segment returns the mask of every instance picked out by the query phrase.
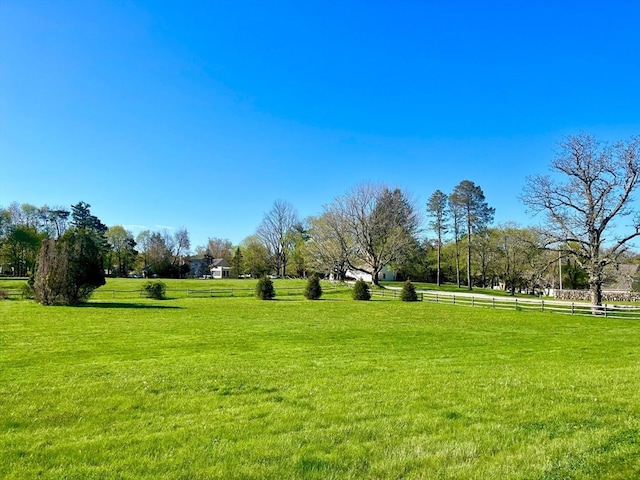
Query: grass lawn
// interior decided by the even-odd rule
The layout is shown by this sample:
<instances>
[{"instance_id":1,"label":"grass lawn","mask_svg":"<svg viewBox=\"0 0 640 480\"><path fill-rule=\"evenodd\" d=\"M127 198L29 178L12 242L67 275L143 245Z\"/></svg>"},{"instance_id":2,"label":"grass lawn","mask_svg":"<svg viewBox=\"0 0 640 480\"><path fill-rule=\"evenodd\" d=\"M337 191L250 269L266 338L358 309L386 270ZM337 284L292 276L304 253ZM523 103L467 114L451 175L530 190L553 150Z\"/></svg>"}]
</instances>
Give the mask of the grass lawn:
<instances>
[{"instance_id":1,"label":"grass lawn","mask_svg":"<svg viewBox=\"0 0 640 480\"><path fill-rule=\"evenodd\" d=\"M314 302L287 295L265 303L252 298L175 298L159 302L140 298L109 299L107 294L82 307L45 307L23 300L0 301L0 478L136 479L285 478L622 479L640 478L640 322L513 311L501 311L381 299L368 302L351 302L346 292L336 291Z\"/></svg>"}]
</instances>

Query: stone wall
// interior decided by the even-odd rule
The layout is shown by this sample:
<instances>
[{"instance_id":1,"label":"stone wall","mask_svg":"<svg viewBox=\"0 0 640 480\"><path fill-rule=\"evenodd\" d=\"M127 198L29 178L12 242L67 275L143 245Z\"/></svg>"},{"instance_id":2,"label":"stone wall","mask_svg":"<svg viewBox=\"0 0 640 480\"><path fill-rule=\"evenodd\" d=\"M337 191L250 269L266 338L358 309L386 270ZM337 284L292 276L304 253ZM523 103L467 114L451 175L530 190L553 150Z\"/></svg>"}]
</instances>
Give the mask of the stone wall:
<instances>
[{"instance_id":1,"label":"stone wall","mask_svg":"<svg viewBox=\"0 0 640 480\"><path fill-rule=\"evenodd\" d=\"M603 291L602 298L604 302L640 302L640 292ZM578 301L583 300L588 302L591 298L590 290L555 290L554 295L556 299L565 300L574 300Z\"/></svg>"}]
</instances>

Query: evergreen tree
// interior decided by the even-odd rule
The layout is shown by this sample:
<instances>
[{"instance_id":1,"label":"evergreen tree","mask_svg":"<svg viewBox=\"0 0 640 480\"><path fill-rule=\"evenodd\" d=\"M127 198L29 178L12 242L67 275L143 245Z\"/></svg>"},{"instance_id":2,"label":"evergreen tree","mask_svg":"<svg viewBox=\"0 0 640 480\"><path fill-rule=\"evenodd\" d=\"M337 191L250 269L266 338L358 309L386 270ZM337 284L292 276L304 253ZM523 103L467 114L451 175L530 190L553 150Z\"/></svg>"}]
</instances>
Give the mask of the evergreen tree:
<instances>
[{"instance_id":1,"label":"evergreen tree","mask_svg":"<svg viewBox=\"0 0 640 480\"><path fill-rule=\"evenodd\" d=\"M369 289L369 285L364 280L360 279L355 282L354 287L352 293L352 298L355 300L361 300L366 301L370 300L371 294Z\"/></svg>"},{"instance_id":2,"label":"evergreen tree","mask_svg":"<svg viewBox=\"0 0 640 480\"><path fill-rule=\"evenodd\" d=\"M407 302L414 302L418 300L418 296L414 286L410 280L404 282L400 295L400 300Z\"/></svg>"},{"instance_id":3,"label":"evergreen tree","mask_svg":"<svg viewBox=\"0 0 640 480\"><path fill-rule=\"evenodd\" d=\"M269 300L273 299L276 295L272 280L266 276L262 276L258 281L255 292L257 298L263 300Z\"/></svg>"},{"instance_id":4,"label":"evergreen tree","mask_svg":"<svg viewBox=\"0 0 640 480\"><path fill-rule=\"evenodd\" d=\"M308 278L307 284L305 288L304 293L305 298L311 300L315 300L319 299L322 295L322 289L320 283L319 277L317 275L313 275Z\"/></svg>"},{"instance_id":5,"label":"evergreen tree","mask_svg":"<svg viewBox=\"0 0 640 480\"><path fill-rule=\"evenodd\" d=\"M235 277L239 277L243 273L242 269L243 261L243 255L240 247L238 246L235 251L233 256L231 260L231 275Z\"/></svg>"}]
</instances>

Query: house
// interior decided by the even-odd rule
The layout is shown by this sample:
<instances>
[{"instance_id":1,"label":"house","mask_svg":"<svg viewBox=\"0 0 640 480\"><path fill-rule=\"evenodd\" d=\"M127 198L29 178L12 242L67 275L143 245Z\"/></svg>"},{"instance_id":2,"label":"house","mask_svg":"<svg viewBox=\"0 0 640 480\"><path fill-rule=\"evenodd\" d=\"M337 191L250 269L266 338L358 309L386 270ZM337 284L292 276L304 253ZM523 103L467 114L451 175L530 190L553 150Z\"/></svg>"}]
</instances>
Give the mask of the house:
<instances>
[{"instance_id":1,"label":"house","mask_svg":"<svg viewBox=\"0 0 640 480\"><path fill-rule=\"evenodd\" d=\"M231 267L228 261L222 258L212 259L209 258L211 263L208 268L204 257L194 257L190 259L190 276L200 278L230 278Z\"/></svg>"},{"instance_id":2,"label":"house","mask_svg":"<svg viewBox=\"0 0 640 480\"><path fill-rule=\"evenodd\" d=\"M226 278L230 278L231 267L228 261L222 258L213 259L211 263L211 272L212 278L216 279Z\"/></svg>"},{"instance_id":3,"label":"house","mask_svg":"<svg viewBox=\"0 0 640 480\"><path fill-rule=\"evenodd\" d=\"M370 274L355 270L347 270L346 274L346 278L348 279L363 280L367 282L372 282L372 278L371 274ZM396 279L397 271L391 270L388 266L384 266L378 275L378 281L393 281Z\"/></svg>"}]
</instances>

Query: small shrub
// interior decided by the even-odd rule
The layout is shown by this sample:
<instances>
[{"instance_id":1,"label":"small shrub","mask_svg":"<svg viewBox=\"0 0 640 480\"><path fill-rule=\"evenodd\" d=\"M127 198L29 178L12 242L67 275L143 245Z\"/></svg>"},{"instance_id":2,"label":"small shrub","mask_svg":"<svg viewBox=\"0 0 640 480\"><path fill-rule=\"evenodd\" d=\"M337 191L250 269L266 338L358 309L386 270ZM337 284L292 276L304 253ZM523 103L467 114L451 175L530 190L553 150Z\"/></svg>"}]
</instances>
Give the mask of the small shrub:
<instances>
[{"instance_id":1,"label":"small shrub","mask_svg":"<svg viewBox=\"0 0 640 480\"><path fill-rule=\"evenodd\" d=\"M367 301L371 299L371 294L369 289L369 285L364 280L360 279L355 282L354 287L352 292L352 296L354 300L360 300Z\"/></svg>"},{"instance_id":2,"label":"small shrub","mask_svg":"<svg viewBox=\"0 0 640 480\"><path fill-rule=\"evenodd\" d=\"M149 281L144 284L143 289L146 294L147 298L159 299L160 300L166 298L166 284L161 281Z\"/></svg>"},{"instance_id":3,"label":"small shrub","mask_svg":"<svg viewBox=\"0 0 640 480\"><path fill-rule=\"evenodd\" d=\"M404 282L400 295L400 300L407 302L414 302L418 300L418 296L414 286L409 279Z\"/></svg>"},{"instance_id":4,"label":"small shrub","mask_svg":"<svg viewBox=\"0 0 640 480\"><path fill-rule=\"evenodd\" d=\"M319 277L316 275L312 275L308 280L304 292L304 297L310 300L315 300L319 299L322 295L322 289L320 283Z\"/></svg>"},{"instance_id":5,"label":"small shrub","mask_svg":"<svg viewBox=\"0 0 640 480\"><path fill-rule=\"evenodd\" d=\"M263 300L270 300L274 298L276 294L274 288L273 283L270 278L264 276L259 279L255 289L255 293L257 298Z\"/></svg>"},{"instance_id":6,"label":"small shrub","mask_svg":"<svg viewBox=\"0 0 640 480\"><path fill-rule=\"evenodd\" d=\"M0 289L0 300L4 300L9 298L9 294L6 290L2 289Z\"/></svg>"},{"instance_id":7,"label":"small shrub","mask_svg":"<svg viewBox=\"0 0 640 480\"><path fill-rule=\"evenodd\" d=\"M21 286L21 293L23 298L29 299L33 299L34 297L34 291L32 283L27 282Z\"/></svg>"}]
</instances>

